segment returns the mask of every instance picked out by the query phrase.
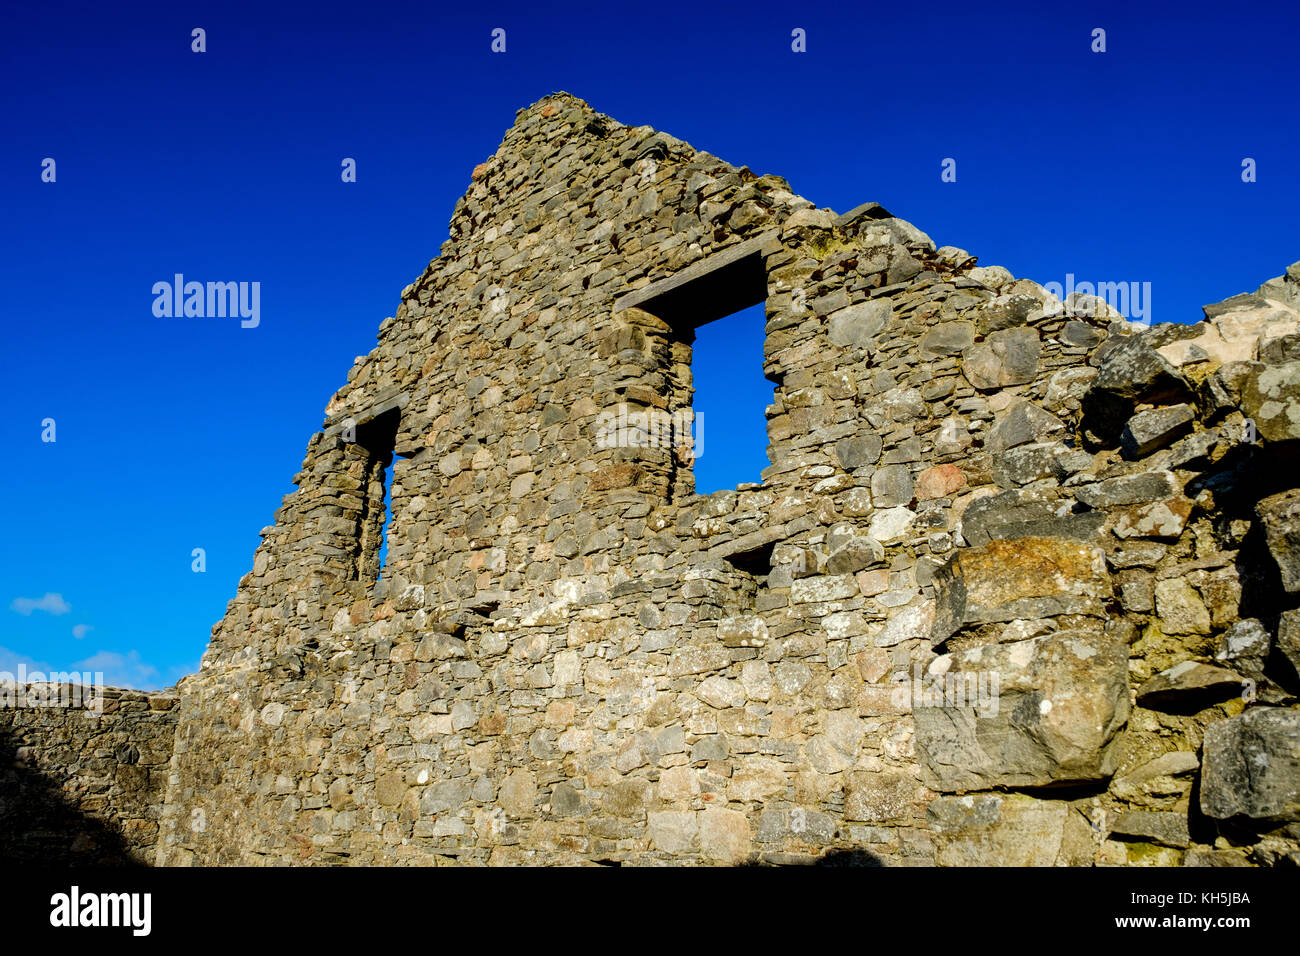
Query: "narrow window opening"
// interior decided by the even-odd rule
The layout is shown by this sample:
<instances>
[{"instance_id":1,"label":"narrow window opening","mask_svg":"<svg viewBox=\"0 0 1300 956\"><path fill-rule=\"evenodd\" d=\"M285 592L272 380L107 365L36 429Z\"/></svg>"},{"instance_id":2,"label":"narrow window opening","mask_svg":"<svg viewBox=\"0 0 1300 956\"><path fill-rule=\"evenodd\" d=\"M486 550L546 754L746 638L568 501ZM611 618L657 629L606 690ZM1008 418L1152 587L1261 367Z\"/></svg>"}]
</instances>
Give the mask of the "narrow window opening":
<instances>
[{"instance_id":1,"label":"narrow window opening","mask_svg":"<svg viewBox=\"0 0 1300 956\"><path fill-rule=\"evenodd\" d=\"M388 563L389 546L391 538L393 515L392 501L396 461L406 459L394 452L388 465L383 470L383 516L380 531L377 579L382 580L384 571Z\"/></svg>"},{"instance_id":2,"label":"narrow window opening","mask_svg":"<svg viewBox=\"0 0 1300 956\"><path fill-rule=\"evenodd\" d=\"M749 482L761 482L761 472L768 467L766 409L773 401L774 387L763 375L765 306L761 303L695 328L691 366L694 393L691 404L694 412L697 446L694 467L695 491L705 495Z\"/></svg>"},{"instance_id":3,"label":"narrow window opening","mask_svg":"<svg viewBox=\"0 0 1300 956\"><path fill-rule=\"evenodd\" d=\"M388 523L395 442L400 420L400 410L392 409L357 425L356 445L365 453L358 495L361 503L354 565L355 579L365 582L379 581L387 553L385 529Z\"/></svg>"}]
</instances>

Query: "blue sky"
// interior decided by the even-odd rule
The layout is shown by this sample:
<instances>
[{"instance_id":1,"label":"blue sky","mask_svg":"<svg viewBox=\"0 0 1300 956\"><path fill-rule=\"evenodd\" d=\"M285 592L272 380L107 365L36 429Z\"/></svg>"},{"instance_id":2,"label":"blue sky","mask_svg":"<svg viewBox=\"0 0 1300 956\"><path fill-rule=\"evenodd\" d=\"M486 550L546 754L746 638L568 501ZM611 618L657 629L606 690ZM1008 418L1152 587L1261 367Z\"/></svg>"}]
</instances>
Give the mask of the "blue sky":
<instances>
[{"instance_id":1,"label":"blue sky","mask_svg":"<svg viewBox=\"0 0 1300 956\"><path fill-rule=\"evenodd\" d=\"M797 193L840 212L873 199L934 237L1037 281L1150 281L1154 321L1195 321L1201 305L1254 287L1300 257L1300 157L1295 8L1239 2L1217 12L1181 4L977 5L708 4L464 5L466 12L421 5L52 4L10 6L0 38L0 272L7 413L1 421L9 518L0 551L0 668L102 669L110 683L161 687L193 669L290 482L330 394L445 238L451 209L520 108L563 88L625 123L653 125L734 163L786 176ZM764 464L761 408L771 392L754 371L762 330L754 320L714 345L702 333L695 374L739 382L706 416L704 488L755 478ZM261 322L154 316L152 285L177 273L203 281L259 281ZM507 29L506 53L489 52L492 28ZM340 182L342 158L357 159L357 183ZM191 28L207 30L207 53L191 53ZM956 159L957 182L940 182L942 159ZM1090 52L1093 28L1106 29L1107 52ZM1258 182L1241 182L1243 158L1257 161ZM791 52L792 29L806 30L807 53ZM41 182L43 158L56 160L56 182ZM44 419L56 420L56 442L41 441ZM206 571L192 571L193 549L205 549Z\"/></svg>"}]
</instances>

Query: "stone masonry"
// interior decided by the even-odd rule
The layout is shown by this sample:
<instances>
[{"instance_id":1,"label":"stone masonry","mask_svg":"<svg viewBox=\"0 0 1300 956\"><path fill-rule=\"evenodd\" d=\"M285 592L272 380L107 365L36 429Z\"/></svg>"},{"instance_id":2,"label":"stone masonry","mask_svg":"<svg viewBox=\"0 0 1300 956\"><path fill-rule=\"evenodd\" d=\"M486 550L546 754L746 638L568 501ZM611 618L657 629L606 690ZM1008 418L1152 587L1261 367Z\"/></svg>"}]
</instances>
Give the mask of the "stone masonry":
<instances>
[{"instance_id":1,"label":"stone masonry","mask_svg":"<svg viewBox=\"0 0 1300 956\"><path fill-rule=\"evenodd\" d=\"M896 865L1267 865L1300 860L1300 262L1255 292L1206 308L1205 322L1141 329L1090 296L1059 301L1041 287L930 238L873 202L840 216L797 197L779 176L757 176L646 127L626 127L564 93L524 109L453 211L449 238L327 404L325 420L195 673L177 685L169 775L147 812L100 816L160 821L156 841L137 823L120 832L157 864L722 864L848 862ZM689 448L602 433L612 412L671 414L691 407L691 344L699 324L765 301L765 375L775 386L763 483L695 496ZM27 726L22 745L59 788L82 757Z\"/></svg>"},{"instance_id":2,"label":"stone masonry","mask_svg":"<svg viewBox=\"0 0 1300 956\"><path fill-rule=\"evenodd\" d=\"M175 694L104 689L103 698L89 708L79 694L59 693L59 686L34 684L25 686L22 701L39 700L39 706L0 707L0 862L33 865L57 862L92 865L153 862L175 730ZM6 704L14 703L15 687L0 687ZM48 706L61 699L82 704L76 707Z\"/></svg>"}]
</instances>

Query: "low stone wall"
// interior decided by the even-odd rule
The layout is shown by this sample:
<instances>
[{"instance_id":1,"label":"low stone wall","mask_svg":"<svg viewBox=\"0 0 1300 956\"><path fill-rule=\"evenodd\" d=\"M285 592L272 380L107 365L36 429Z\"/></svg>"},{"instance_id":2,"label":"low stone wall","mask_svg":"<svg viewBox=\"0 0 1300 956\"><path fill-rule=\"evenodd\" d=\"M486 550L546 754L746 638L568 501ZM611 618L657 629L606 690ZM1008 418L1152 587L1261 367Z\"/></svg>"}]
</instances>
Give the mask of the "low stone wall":
<instances>
[{"instance_id":1,"label":"low stone wall","mask_svg":"<svg viewBox=\"0 0 1300 956\"><path fill-rule=\"evenodd\" d=\"M145 693L103 687L101 700L91 706L50 706L68 687L29 685L18 690L24 705L0 707L0 859L7 863L65 865L152 863L175 729L176 692Z\"/></svg>"}]
</instances>

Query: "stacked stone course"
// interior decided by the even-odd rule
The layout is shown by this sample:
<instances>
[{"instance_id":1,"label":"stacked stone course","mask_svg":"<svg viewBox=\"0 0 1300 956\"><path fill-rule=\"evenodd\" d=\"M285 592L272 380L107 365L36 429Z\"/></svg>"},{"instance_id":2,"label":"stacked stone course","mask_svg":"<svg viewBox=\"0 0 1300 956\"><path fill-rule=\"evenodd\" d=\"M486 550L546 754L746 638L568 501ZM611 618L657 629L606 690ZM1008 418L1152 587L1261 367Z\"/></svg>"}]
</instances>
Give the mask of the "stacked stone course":
<instances>
[{"instance_id":1,"label":"stacked stone course","mask_svg":"<svg viewBox=\"0 0 1300 956\"><path fill-rule=\"evenodd\" d=\"M176 694L168 692L151 694L110 688L73 688L67 685L27 685L19 687L0 687L7 703L21 701L24 705L0 707L0 860L27 865L55 864L114 865L153 863L175 732ZM73 701L77 706L53 706Z\"/></svg>"}]
</instances>

